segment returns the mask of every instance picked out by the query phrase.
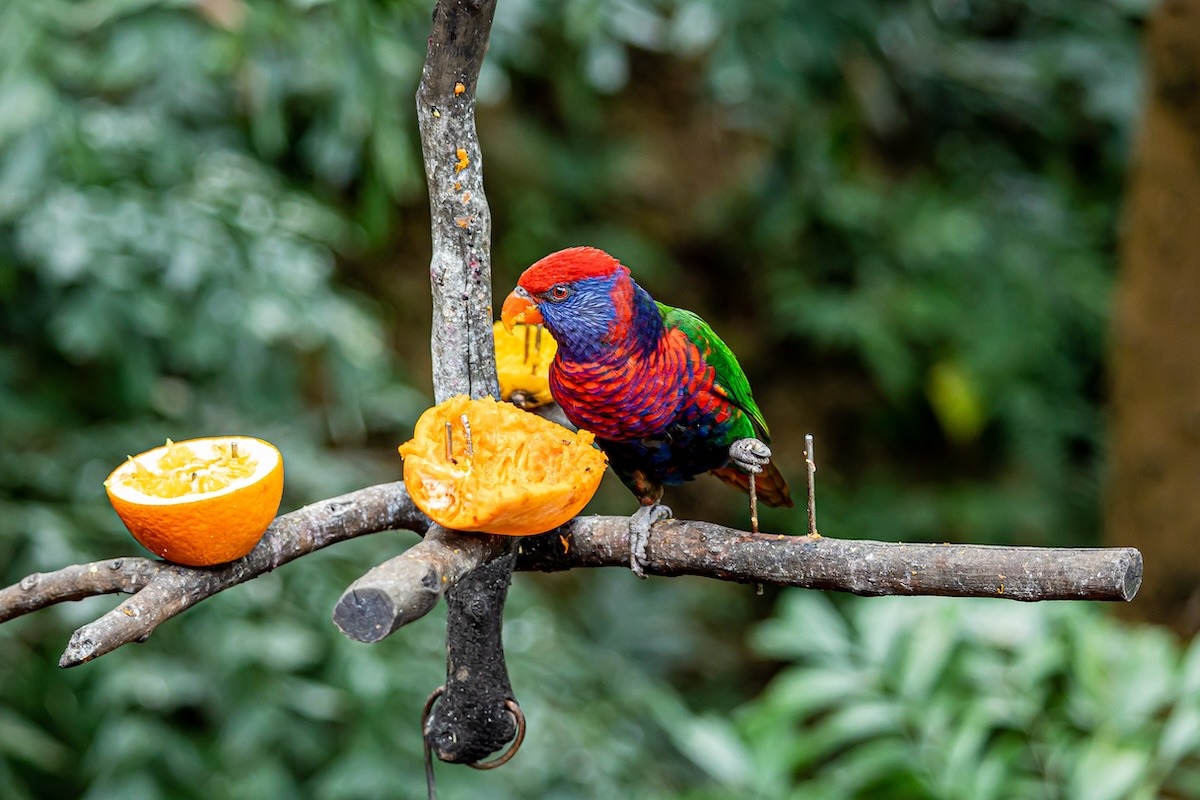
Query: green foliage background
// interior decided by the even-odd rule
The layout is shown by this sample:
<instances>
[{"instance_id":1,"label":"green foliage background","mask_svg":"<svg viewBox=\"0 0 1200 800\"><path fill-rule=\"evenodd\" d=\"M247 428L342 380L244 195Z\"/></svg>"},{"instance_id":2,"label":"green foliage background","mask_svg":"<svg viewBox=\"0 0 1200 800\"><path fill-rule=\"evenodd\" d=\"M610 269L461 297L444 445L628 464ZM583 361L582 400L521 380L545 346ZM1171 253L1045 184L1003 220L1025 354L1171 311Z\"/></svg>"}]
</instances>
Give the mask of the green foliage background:
<instances>
[{"instance_id":1,"label":"green foliage background","mask_svg":"<svg viewBox=\"0 0 1200 800\"><path fill-rule=\"evenodd\" d=\"M1103 355L1122 177L1139 100L1141 2L978 0L720 3L715 0L502 0L478 92L499 293L532 261L557 247L588 242L616 252L658 298L702 312L741 356L774 431L784 472L800 477L803 432L818 433L821 529L834 536L1053 544L1095 544L1103 457ZM399 475L394 449L428 401L427 215L412 104L431 4L380 0L8 0L0 19L0 580L137 551L102 498L101 480L124 456L172 438L235 431L272 439L286 456L288 508ZM834 599L685 580L636 582L624 574L518 576L505 626L514 683L531 725L522 755L495 774L441 768L444 797L1144 798L1200 794L1200 657L1155 629L1127 629L1093 607ZM0 794L6 798L422 797L418 709L443 672L440 613L370 648L339 637L327 619L343 586L413 540L399 533L345 544L206 602L135 646L65 673L53 667L70 631L112 604L104 598L42 612L0 627ZM735 495L699 490L674 495L678 513L739 524L745 513ZM607 485L595 509L627 512L628 495ZM799 514L774 513L770 528L802 530Z\"/></svg>"}]
</instances>

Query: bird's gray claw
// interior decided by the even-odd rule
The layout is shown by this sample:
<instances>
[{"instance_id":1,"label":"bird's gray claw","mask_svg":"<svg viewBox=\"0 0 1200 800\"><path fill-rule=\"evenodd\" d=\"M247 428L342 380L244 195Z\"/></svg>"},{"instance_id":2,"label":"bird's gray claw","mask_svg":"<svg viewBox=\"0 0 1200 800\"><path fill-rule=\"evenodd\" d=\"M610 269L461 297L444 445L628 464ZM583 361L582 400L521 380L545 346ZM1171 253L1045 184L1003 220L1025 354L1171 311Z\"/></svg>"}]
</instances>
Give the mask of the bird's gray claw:
<instances>
[{"instance_id":1,"label":"bird's gray claw","mask_svg":"<svg viewBox=\"0 0 1200 800\"><path fill-rule=\"evenodd\" d=\"M772 457L772 450L763 442L755 438L743 438L735 441L729 448L730 461L744 472L752 474L760 473Z\"/></svg>"},{"instance_id":2,"label":"bird's gray claw","mask_svg":"<svg viewBox=\"0 0 1200 800\"><path fill-rule=\"evenodd\" d=\"M644 570L648 556L647 549L650 536L650 528L659 522L672 517L672 510L665 505L656 503L652 505L642 506L630 518L630 569L638 578L646 578Z\"/></svg>"}]
</instances>

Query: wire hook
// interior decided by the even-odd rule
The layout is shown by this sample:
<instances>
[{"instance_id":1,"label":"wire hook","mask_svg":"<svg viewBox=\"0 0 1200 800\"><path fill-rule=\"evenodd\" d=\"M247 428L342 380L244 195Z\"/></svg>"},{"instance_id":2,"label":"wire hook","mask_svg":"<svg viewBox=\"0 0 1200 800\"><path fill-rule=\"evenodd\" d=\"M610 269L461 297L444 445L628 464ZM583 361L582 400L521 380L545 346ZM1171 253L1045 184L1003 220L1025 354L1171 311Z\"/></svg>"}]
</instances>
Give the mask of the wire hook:
<instances>
[{"instance_id":1,"label":"wire hook","mask_svg":"<svg viewBox=\"0 0 1200 800\"><path fill-rule=\"evenodd\" d=\"M477 761L466 764L471 768L481 770L490 770L501 766L511 760L523 743L526 731L526 721L522 710L516 701L510 698L505 700L505 706L513 718L516 734L509 747L504 753L491 761ZM428 800L437 800L433 762L433 753L428 737L428 724L433 708L437 701L445 692L447 686L443 685L433 690L427 699L422 712L421 723Z\"/></svg>"}]
</instances>

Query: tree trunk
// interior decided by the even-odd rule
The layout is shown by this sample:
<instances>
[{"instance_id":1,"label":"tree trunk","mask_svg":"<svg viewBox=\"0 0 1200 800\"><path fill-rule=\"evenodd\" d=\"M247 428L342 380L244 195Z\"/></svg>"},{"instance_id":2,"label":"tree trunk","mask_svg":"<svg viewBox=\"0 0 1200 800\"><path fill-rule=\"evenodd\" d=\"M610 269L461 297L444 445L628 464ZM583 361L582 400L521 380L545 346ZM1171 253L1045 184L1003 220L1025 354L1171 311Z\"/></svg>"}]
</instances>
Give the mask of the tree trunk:
<instances>
[{"instance_id":1,"label":"tree trunk","mask_svg":"<svg viewBox=\"0 0 1200 800\"><path fill-rule=\"evenodd\" d=\"M1149 621L1166 623L1188 636L1200 630L1200 0L1166 0L1154 10L1146 38L1150 83L1130 175L1120 279L1118 283L1112 342L1113 410L1110 484L1107 489L1107 543L1140 547L1146 561L1143 591L1127 612Z\"/></svg>"}]
</instances>

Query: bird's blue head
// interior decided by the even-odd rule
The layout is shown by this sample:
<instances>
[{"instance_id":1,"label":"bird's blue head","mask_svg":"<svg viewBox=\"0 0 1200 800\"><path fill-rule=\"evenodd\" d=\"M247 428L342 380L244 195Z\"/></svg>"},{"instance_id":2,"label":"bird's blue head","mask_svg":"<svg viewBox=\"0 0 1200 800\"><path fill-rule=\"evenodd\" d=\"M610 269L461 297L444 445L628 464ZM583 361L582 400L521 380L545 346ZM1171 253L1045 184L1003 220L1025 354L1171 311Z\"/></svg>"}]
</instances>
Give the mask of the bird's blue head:
<instances>
[{"instance_id":1,"label":"bird's blue head","mask_svg":"<svg viewBox=\"0 0 1200 800\"><path fill-rule=\"evenodd\" d=\"M559 351L566 359L594 361L629 342L631 337L645 338L647 323L643 318L659 319L653 300L631 279L628 268L604 251L589 247L575 247L550 254L529 267L520 277L517 288L506 299L502 312L502 321L509 330L515 323L544 324L558 344Z\"/></svg>"}]
</instances>

